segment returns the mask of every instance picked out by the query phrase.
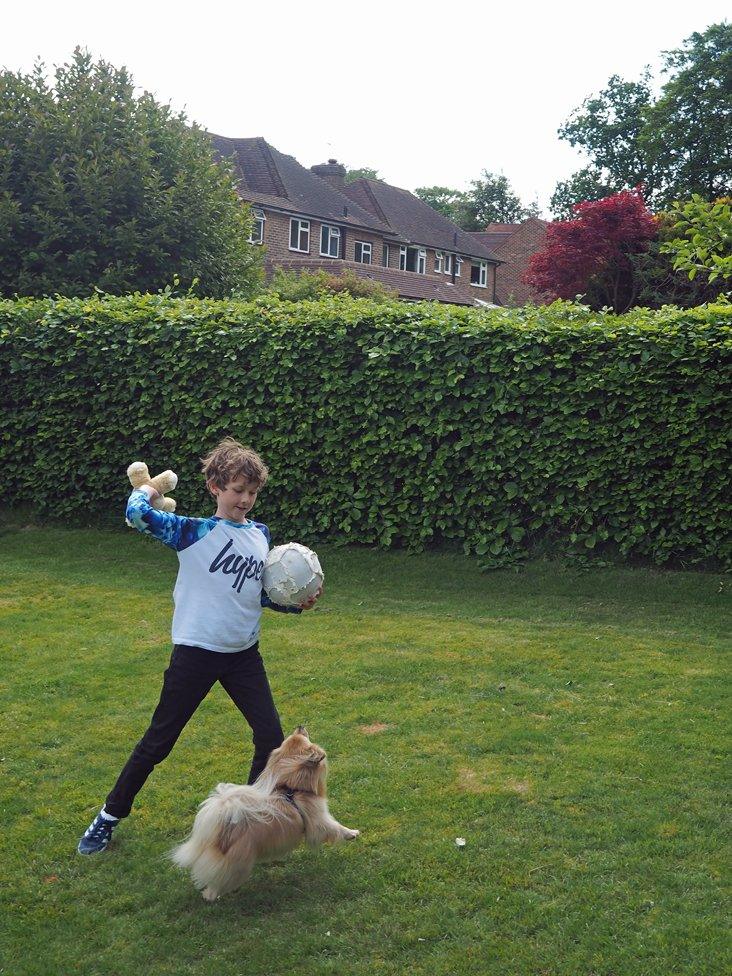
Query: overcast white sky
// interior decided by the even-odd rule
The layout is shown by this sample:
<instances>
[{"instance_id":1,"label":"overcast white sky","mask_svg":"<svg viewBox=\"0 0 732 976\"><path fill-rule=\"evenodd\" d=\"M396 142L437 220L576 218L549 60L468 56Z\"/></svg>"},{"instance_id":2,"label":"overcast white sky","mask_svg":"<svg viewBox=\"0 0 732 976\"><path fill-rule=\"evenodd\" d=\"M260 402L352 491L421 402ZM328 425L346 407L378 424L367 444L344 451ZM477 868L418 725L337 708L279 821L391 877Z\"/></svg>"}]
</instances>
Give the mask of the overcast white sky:
<instances>
[{"instance_id":1,"label":"overcast white sky","mask_svg":"<svg viewBox=\"0 0 732 976\"><path fill-rule=\"evenodd\" d=\"M587 96L600 90L614 73L633 80L650 64L660 82L660 52L677 46L690 34L729 17L730 3L716 0L615 0L611 3L462 0L371 0L367 4L328 0L269 0L209 3L162 0L21 2L3 5L0 35L0 67L28 71L38 56L50 67L66 61L77 44L118 66L127 65L136 83L211 131L233 137L260 135L307 166L335 157L350 167L373 166L387 182L407 188L439 184L465 190L482 169L503 172L526 203L536 197L545 209L555 185L583 164L579 154L556 136L557 129Z\"/></svg>"}]
</instances>

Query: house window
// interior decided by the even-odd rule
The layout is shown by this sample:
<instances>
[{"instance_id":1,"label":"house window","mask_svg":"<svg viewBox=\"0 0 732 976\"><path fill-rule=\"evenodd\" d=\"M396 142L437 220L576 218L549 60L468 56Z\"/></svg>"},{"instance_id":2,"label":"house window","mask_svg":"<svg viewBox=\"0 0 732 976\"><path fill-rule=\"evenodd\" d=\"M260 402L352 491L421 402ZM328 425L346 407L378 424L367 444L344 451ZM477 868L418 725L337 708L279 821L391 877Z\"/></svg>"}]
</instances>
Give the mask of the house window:
<instances>
[{"instance_id":1,"label":"house window","mask_svg":"<svg viewBox=\"0 0 732 976\"><path fill-rule=\"evenodd\" d=\"M406 246L400 246L400 270L404 270L421 274L426 274L426 249Z\"/></svg>"},{"instance_id":2,"label":"house window","mask_svg":"<svg viewBox=\"0 0 732 976\"><path fill-rule=\"evenodd\" d=\"M252 228L250 233L249 242L253 244L263 244L265 215L263 210L259 208L251 208Z\"/></svg>"},{"instance_id":3,"label":"house window","mask_svg":"<svg viewBox=\"0 0 732 976\"><path fill-rule=\"evenodd\" d=\"M295 251L309 253L310 247L310 221L297 218L290 218L290 240L289 249Z\"/></svg>"},{"instance_id":4,"label":"house window","mask_svg":"<svg viewBox=\"0 0 732 976\"><path fill-rule=\"evenodd\" d=\"M447 276L452 274L452 269L453 255L448 253L444 254L444 272Z\"/></svg>"},{"instance_id":5,"label":"house window","mask_svg":"<svg viewBox=\"0 0 732 976\"><path fill-rule=\"evenodd\" d=\"M359 263L368 264L372 264L372 244L369 242L365 242L355 241L355 261Z\"/></svg>"},{"instance_id":6,"label":"house window","mask_svg":"<svg viewBox=\"0 0 732 976\"><path fill-rule=\"evenodd\" d=\"M340 243L341 235L340 228L328 225L322 225L321 230L320 255L337 258L340 256Z\"/></svg>"},{"instance_id":7,"label":"house window","mask_svg":"<svg viewBox=\"0 0 732 976\"><path fill-rule=\"evenodd\" d=\"M471 284L483 288L487 287L487 262L471 263Z\"/></svg>"},{"instance_id":8,"label":"house window","mask_svg":"<svg viewBox=\"0 0 732 976\"><path fill-rule=\"evenodd\" d=\"M390 248L388 244L384 244L382 251L382 265L385 267L389 267Z\"/></svg>"},{"instance_id":9,"label":"house window","mask_svg":"<svg viewBox=\"0 0 732 976\"><path fill-rule=\"evenodd\" d=\"M455 256L455 276L460 278L461 274L461 267L464 260L459 256Z\"/></svg>"},{"instance_id":10,"label":"house window","mask_svg":"<svg viewBox=\"0 0 732 976\"><path fill-rule=\"evenodd\" d=\"M434 272L438 274L442 273L443 267L443 251L435 251L435 257Z\"/></svg>"}]
</instances>

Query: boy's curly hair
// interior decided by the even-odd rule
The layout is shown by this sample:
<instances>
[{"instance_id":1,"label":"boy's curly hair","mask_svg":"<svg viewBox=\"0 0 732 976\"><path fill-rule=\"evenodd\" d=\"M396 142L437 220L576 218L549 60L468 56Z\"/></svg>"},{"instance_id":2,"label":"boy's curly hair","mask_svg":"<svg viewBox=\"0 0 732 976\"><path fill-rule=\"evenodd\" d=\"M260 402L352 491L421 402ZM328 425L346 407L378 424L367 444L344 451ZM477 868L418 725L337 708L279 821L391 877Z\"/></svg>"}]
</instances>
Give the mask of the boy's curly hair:
<instances>
[{"instance_id":1,"label":"boy's curly hair","mask_svg":"<svg viewBox=\"0 0 732 976\"><path fill-rule=\"evenodd\" d=\"M201 459L203 475L207 481L211 481L218 487L224 489L228 483L241 477L250 483L255 483L260 490L266 484L269 472L261 457L252 449L243 445L231 437L225 437L211 452Z\"/></svg>"}]
</instances>

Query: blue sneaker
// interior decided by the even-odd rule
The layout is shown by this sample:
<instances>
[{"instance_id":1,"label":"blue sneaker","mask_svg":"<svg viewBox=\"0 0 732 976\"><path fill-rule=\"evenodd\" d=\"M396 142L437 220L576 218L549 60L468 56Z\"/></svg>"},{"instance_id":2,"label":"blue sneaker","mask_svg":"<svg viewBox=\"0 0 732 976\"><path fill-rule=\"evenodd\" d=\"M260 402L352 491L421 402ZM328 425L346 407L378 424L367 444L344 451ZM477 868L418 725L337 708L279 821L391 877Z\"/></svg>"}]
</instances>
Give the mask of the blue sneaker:
<instances>
[{"instance_id":1,"label":"blue sneaker","mask_svg":"<svg viewBox=\"0 0 732 976\"><path fill-rule=\"evenodd\" d=\"M83 835L79 842L77 849L78 853L85 855L93 854L105 850L110 840L114 828L119 823L119 819L111 820L105 819L100 813L95 818Z\"/></svg>"}]
</instances>

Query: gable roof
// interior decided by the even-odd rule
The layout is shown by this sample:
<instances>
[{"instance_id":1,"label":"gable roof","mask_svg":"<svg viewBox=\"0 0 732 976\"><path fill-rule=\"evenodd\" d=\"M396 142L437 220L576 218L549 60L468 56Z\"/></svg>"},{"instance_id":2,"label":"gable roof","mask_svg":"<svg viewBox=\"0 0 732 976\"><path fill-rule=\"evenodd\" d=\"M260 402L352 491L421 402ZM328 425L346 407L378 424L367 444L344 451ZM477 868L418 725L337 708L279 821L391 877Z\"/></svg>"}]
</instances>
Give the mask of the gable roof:
<instances>
[{"instance_id":1,"label":"gable roof","mask_svg":"<svg viewBox=\"0 0 732 976\"><path fill-rule=\"evenodd\" d=\"M481 243L492 250L497 253L501 247L513 234L513 227L519 225L488 225L491 226L505 226L512 229L503 231L487 230L483 232L470 232L473 237Z\"/></svg>"},{"instance_id":2,"label":"gable roof","mask_svg":"<svg viewBox=\"0 0 732 976\"><path fill-rule=\"evenodd\" d=\"M290 212L374 230L393 238L395 232L375 215L344 196L323 179L304 167L292 157L279 152L261 137L245 138L231 138L208 133L217 154L232 161L238 181L240 197L252 203L271 206Z\"/></svg>"},{"instance_id":3,"label":"gable roof","mask_svg":"<svg viewBox=\"0 0 732 976\"><path fill-rule=\"evenodd\" d=\"M501 251L503 245L519 232L523 238L527 231L542 240L548 222L537 217L531 216L520 222L512 223L501 223L495 222L487 224L484 231L470 232L471 235L489 247L493 248L497 253Z\"/></svg>"},{"instance_id":4,"label":"gable roof","mask_svg":"<svg viewBox=\"0 0 732 976\"><path fill-rule=\"evenodd\" d=\"M387 223L393 231L412 243L464 254L498 263L499 259L483 242L460 228L453 222L408 191L377 180L361 178L345 185L342 192L361 207L370 211L374 217Z\"/></svg>"}]
</instances>

